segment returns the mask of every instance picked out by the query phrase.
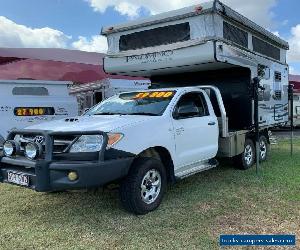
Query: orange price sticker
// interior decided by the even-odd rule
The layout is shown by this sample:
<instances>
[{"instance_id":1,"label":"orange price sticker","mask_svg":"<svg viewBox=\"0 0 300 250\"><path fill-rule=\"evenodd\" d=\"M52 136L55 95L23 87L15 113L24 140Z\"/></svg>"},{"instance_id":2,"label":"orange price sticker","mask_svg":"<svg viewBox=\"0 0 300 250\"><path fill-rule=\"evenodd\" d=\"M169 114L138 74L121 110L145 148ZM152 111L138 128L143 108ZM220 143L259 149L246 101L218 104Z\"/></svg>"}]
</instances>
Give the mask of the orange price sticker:
<instances>
[{"instance_id":1,"label":"orange price sticker","mask_svg":"<svg viewBox=\"0 0 300 250\"><path fill-rule=\"evenodd\" d=\"M168 98L173 96L174 94L175 93L171 91L167 92L163 91L158 91L160 92L147 92L139 93L134 97L135 99L152 98Z\"/></svg>"}]
</instances>

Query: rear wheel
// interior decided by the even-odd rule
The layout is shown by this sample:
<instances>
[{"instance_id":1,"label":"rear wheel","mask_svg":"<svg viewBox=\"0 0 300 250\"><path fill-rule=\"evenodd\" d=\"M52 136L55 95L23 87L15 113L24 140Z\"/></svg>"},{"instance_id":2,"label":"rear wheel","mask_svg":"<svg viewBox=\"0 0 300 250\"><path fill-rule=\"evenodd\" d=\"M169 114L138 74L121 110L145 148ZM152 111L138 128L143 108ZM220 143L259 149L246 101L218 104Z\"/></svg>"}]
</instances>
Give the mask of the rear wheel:
<instances>
[{"instance_id":1,"label":"rear wheel","mask_svg":"<svg viewBox=\"0 0 300 250\"><path fill-rule=\"evenodd\" d=\"M126 210L135 214L143 215L148 213L158 208L161 202L166 189L167 182L166 171L162 163L158 160L150 158L139 158L134 162L132 167L129 172L128 176L123 180L120 186L120 195L121 201Z\"/></svg>"},{"instance_id":2,"label":"rear wheel","mask_svg":"<svg viewBox=\"0 0 300 250\"><path fill-rule=\"evenodd\" d=\"M266 161L269 155L269 152L270 146L267 139L263 134L262 137L261 135L259 140L260 154L260 161L262 162Z\"/></svg>"},{"instance_id":3,"label":"rear wheel","mask_svg":"<svg viewBox=\"0 0 300 250\"><path fill-rule=\"evenodd\" d=\"M246 170L250 168L254 165L255 161L255 147L253 141L250 139L246 139L244 147L244 150L242 154L235 157L235 163L237 167L243 170Z\"/></svg>"}]
</instances>

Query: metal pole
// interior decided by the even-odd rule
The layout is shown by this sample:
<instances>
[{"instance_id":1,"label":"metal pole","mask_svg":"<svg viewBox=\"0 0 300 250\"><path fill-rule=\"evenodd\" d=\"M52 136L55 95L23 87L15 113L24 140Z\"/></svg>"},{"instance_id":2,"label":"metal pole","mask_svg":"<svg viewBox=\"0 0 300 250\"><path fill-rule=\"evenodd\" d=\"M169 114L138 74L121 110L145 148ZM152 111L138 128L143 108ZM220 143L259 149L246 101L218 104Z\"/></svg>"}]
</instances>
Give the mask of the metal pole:
<instances>
[{"instance_id":1,"label":"metal pole","mask_svg":"<svg viewBox=\"0 0 300 250\"><path fill-rule=\"evenodd\" d=\"M293 146L294 130L294 99L293 87L294 87L291 83L289 86L289 97L290 119L290 135L291 151L291 158L293 155Z\"/></svg>"},{"instance_id":2,"label":"metal pole","mask_svg":"<svg viewBox=\"0 0 300 250\"><path fill-rule=\"evenodd\" d=\"M256 173L259 174L259 170L260 162L259 163L260 158L260 154L259 135L259 103L258 96L259 82L260 82L258 78L257 77L253 79L253 89L254 107L254 118L255 132L256 158Z\"/></svg>"}]
</instances>

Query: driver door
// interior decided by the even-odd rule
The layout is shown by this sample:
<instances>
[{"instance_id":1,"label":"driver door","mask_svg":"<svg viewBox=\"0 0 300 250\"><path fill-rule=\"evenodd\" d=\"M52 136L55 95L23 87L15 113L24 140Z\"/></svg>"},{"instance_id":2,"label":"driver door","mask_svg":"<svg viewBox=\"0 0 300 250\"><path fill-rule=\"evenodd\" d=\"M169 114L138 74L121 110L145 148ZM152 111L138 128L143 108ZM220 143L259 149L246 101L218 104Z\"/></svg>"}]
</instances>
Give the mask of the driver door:
<instances>
[{"instance_id":1,"label":"driver door","mask_svg":"<svg viewBox=\"0 0 300 250\"><path fill-rule=\"evenodd\" d=\"M178 169L205 161L215 157L218 150L218 140L219 132L217 119L214 113L210 114L203 92L192 92L183 95L179 100L173 112L173 126L175 135L176 153L177 160L176 169Z\"/></svg>"}]
</instances>

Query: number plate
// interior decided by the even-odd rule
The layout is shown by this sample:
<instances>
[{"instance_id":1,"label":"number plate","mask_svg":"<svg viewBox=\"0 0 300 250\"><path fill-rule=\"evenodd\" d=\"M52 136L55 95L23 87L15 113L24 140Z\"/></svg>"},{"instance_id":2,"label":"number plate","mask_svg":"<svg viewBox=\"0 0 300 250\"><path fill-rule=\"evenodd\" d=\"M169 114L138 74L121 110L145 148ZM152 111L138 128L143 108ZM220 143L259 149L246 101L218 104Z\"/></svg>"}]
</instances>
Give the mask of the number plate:
<instances>
[{"instance_id":1,"label":"number plate","mask_svg":"<svg viewBox=\"0 0 300 250\"><path fill-rule=\"evenodd\" d=\"M10 171L8 172L8 176L7 178L8 182L23 186L29 186L29 176L25 174L21 173L19 173Z\"/></svg>"}]
</instances>

